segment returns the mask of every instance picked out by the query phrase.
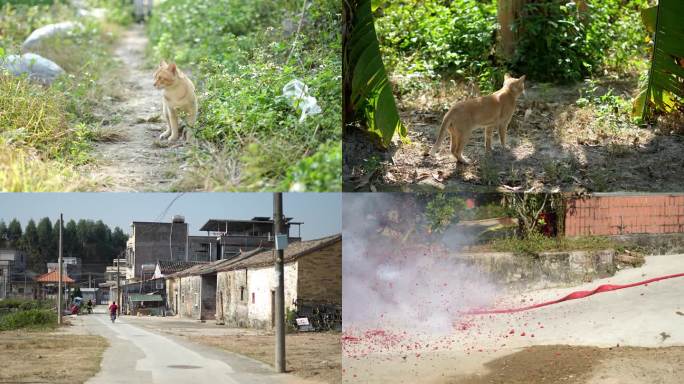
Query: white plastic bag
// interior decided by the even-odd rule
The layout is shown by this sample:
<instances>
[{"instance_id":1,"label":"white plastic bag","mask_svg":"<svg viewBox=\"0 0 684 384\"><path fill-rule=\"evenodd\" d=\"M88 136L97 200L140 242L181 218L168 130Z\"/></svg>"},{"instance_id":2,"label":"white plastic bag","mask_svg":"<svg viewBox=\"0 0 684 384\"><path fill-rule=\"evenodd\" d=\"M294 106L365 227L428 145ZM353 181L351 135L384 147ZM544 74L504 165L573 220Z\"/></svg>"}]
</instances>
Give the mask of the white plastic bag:
<instances>
[{"instance_id":1,"label":"white plastic bag","mask_svg":"<svg viewBox=\"0 0 684 384\"><path fill-rule=\"evenodd\" d=\"M303 122L307 116L321 113L322 111L315 97L308 95L308 86L299 80L295 79L286 84L283 88L283 97L287 99L290 106L298 108L301 112L299 123Z\"/></svg>"}]
</instances>

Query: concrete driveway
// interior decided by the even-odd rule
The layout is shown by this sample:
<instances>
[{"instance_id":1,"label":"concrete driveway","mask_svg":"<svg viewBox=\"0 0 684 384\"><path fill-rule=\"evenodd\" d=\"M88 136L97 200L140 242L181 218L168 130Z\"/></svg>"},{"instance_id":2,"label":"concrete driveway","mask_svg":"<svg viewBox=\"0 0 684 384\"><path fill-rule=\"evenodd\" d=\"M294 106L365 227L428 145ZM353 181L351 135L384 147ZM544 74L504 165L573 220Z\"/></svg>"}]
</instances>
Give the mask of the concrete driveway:
<instances>
[{"instance_id":1,"label":"concrete driveway","mask_svg":"<svg viewBox=\"0 0 684 384\"><path fill-rule=\"evenodd\" d=\"M395 383L438 383L449 382L445 377L476 374L486 371L484 364L534 345L557 345L592 346L605 348L623 346L662 348L684 345L684 276L631 288L598 294L585 298L518 313L490 315L467 315L456 319L453 332L447 335L435 335L425 330L394 330L346 346L343 354L344 382L384 383L391 379ZM684 255L647 256L644 267L620 271L614 276L573 287L539 290L501 297L495 304L495 308L514 308L555 299L579 290L591 290L602 284L626 284L666 275L684 272Z\"/></svg>"},{"instance_id":2,"label":"concrete driveway","mask_svg":"<svg viewBox=\"0 0 684 384\"><path fill-rule=\"evenodd\" d=\"M100 335L108 339L110 346L104 354L100 372L86 383L92 384L107 383L157 383L161 384L186 383L198 384L209 383L242 383L246 384L293 383L298 381L289 375L274 373L271 367L246 357L193 343L189 343L169 335L163 335L135 325L125 317L117 319L113 325L102 307L98 307L93 315L73 317L70 321L74 324L73 333L87 333Z\"/></svg>"}]
</instances>

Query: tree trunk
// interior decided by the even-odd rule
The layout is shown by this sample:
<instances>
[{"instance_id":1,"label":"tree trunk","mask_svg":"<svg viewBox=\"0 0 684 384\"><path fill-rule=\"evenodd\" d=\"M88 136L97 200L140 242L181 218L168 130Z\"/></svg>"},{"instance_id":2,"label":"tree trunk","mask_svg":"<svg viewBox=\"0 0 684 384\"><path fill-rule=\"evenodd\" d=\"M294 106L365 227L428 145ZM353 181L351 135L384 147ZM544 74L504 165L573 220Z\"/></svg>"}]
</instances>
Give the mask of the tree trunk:
<instances>
[{"instance_id":1,"label":"tree trunk","mask_svg":"<svg viewBox=\"0 0 684 384\"><path fill-rule=\"evenodd\" d=\"M518 18L523 6L528 0L499 0L497 14L500 27L500 39L499 44L501 53L505 59L511 59L515 51L518 35L517 31L513 31L512 28Z\"/></svg>"}]
</instances>

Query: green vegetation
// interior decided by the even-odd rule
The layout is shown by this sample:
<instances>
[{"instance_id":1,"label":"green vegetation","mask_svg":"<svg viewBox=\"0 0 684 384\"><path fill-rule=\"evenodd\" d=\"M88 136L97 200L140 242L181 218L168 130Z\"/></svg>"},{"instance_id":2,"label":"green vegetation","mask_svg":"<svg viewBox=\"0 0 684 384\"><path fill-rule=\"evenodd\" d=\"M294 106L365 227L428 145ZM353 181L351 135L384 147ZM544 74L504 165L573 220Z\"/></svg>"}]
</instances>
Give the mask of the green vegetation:
<instances>
[{"instance_id":1,"label":"green vegetation","mask_svg":"<svg viewBox=\"0 0 684 384\"><path fill-rule=\"evenodd\" d=\"M488 84L492 75L497 71L488 60L495 43L494 34L496 27L496 7L493 1L465 0L446 1L438 0L431 0L420 2L405 0L385 1L383 6L376 12L376 23L383 56L393 74L410 74L421 73L433 77L443 73L466 78L482 79L482 84Z\"/></svg>"},{"instance_id":2,"label":"green vegetation","mask_svg":"<svg viewBox=\"0 0 684 384\"><path fill-rule=\"evenodd\" d=\"M487 246L496 251L507 252L511 252L522 255L535 255L541 252L560 251L593 251L618 248L618 244L612 239L605 237L597 237L593 236L574 238L567 238L563 236L555 237L548 237L543 235L538 232L532 232L523 238L513 237L492 240Z\"/></svg>"},{"instance_id":3,"label":"green vegetation","mask_svg":"<svg viewBox=\"0 0 684 384\"><path fill-rule=\"evenodd\" d=\"M32 300L19 298L9 298L5 299L0 299L0 309L17 309L21 310L42 309L46 309L51 307L52 303L51 301Z\"/></svg>"},{"instance_id":4,"label":"green vegetation","mask_svg":"<svg viewBox=\"0 0 684 384\"><path fill-rule=\"evenodd\" d=\"M507 63L496 55L497 1L463 0L448 1L432 0L418 3L406 0L384 1L376 14L376 22L383 55L392 73L406 75L419 73L433 78L438 77L457 78L477 81L483 91L490 91L501 83L503 74L507 69L523 74L534 80L559 83L581 80L606 68L621 73L628 70L642 69L646 50L644 39L646 32L641 23L639 10L648 5L648 0L612 0L597 2L587 2L586 8L578 9L577 2L556 1L528 2L523 7L516 27L519 37L513 59Z\"/></svg>"},{"instance_id":5,"label":"green vegetation","mask_svg":"<svg viewBox=\"0 0 684 384\"><path fill-rule=\"evenodd\" d=\"M63 248L65 256L76 255L83 259L84 264L99 264L106 265L124 249L128 236L118 227L112 229L101 221L82 220L71 220L66 223L63 230ZM45 217L36 222L31 218L23 230L19 221L14 218L8 225L0 219L0 247L18 248L26 252L28 268L36 272L44 272L46 268L46 263L57 259L59 230L59 221L52 222L49 218Z\"/></svg>"},{"instance_id":6,"label":"green vegetation","mask_svg":"<svg viewBox=\"0 0 684 384\"><path fill-rule=\"evenodd\" d=\"M347 26L343 40L344 81L343 90L343 103L345 123L349 125L359 125L366 130L377 144L382 147L387 147L396 133L404 139L407 134L406 127L401 124L397 107L392 94L392 90L381 55L373 17L371 0L360 0L343 3L343 18Z\"/></svg>"},{"instance_id":7,"label":"green vegetation","mask_svg":"<svg viewBox=\"0 0 684 384\"><path fill-rule=\"evenodd\" d=\"M639 10L649 5L647 0L608 0L599 2L581 2L587 6L583 7L577 2L554 1L526 3L523 7L521 17L517 26L520 36L515 54L511 64L514 70L538 81L561 83L577 81L597 73L600 69L607 68L621 72L639 66L638 60L643 58L647 50L643 39L647 34L641 23Z\"/></svg>"},{"instance_id":8,"label":"green vegetation","mask_svg":"<svg viewBox=\"0 0 684 384\"><path fill-rule=\"evenodd\" d=\"M425 218L431 231L435 231L439 232L445 229L451 224L458 222L466 209L465 200L459 196L456 196L443 193L437 193L427 204L425 210Z\"/></svg>"},{"instance_id":9,"label":"green vegetation","mask_svg":"<svg viewBox=\"0 0 684 384\"><path fill-rule=\"evenodd\" d=\"M25 328L32 329L47 329L56 327L57 323L56 314L52 307L53 302L45 301L21 299L10 298L0 300L0 331L6 331Z\"/></svg>"},{"instance_id":10,"label":"green vegetation","mask_svg":"<svg viewBox=\"0 0 684 384\"><path fill-rule=\"evenodd\" d=\"M33 191L76 190L93 187L93 182L83 178L74 171L74 167L90 162L89 150L100 129L95 111L103 107L102 99L112 91L105 84L112 79L114 64L109 57L108 50L114 39L110 30L94 22L77 18L74 8L56 1L54 5L13 5L5 3L0 10L0 57L21 52L19 47L32 30L47 24L68 20L79 20L84 27L72 30L68 38L55 38L31 50L59 64L66 71L66 75L61 77L49 88L30 82L24 78L17 78L0 73L0 107L5 113L0 114L0 159L0 191Z\"/></svg>"},{"instance_id":11,"label":"green vegetation","mask_svg":"<svg viewBox=\"0 0 684 384\"><path fill-rule=\"evenodd\" d=\"M291 189L313 191L341 191L341 182L340 21L339 1L329 0L307 3L302 16L302 3L284 0L272 1L221 0L217 1L167 0L157 7L150 22L151 53L155 63L160 59L175 60L181 68L190 72L198 90L200 109L196 135L203 144L193 149L187 160L190 166L181 187L229 190L256 190ZM316 98L323 112L300 121L301 111L281 97L283 87L294 78L307 84L310 95Z\"/></svg>"},{"instance_id":12,"label":"green vegetation","mask_svg":"<svg viewBox=\"0 0 684 384\"><path fill-rule=\"evenodd\" d=\"M641 92L634 102L634 115L644 119L653 116L654 110L668 113L681 108L684 101L684 90L681 86L681 82L684 77L684 59L682 59L681 37L684 32L684 27L681 22L681 18L684 13L684 3L674 0L660 0L657 5L642 12L644 23L649 32L653 34L653 52L648 77L643 86Z\"/></svg>"},{"instance_id":13,"label":"green vegetation","mask_svg":"<svg viewBox=\"0 0 684 384\"><path fill-rule=\"evenodd\" d=\"M19 310L0 317L0 331L5 331L28 328L29 329L46 329L55 328L57 324L57 315L53 310L41 309L30 309L28 310Z\"/></svg>"}]
</instances>

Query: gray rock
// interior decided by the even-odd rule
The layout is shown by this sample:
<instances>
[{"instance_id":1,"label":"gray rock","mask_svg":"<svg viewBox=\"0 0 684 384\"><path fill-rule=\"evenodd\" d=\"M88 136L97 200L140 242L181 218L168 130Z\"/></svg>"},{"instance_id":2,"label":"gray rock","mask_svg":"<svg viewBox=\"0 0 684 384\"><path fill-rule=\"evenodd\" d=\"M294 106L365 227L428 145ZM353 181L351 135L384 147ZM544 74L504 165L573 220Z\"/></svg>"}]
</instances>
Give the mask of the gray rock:
<instances>
[{"instance_id":1,"label":"gray rock","mask_svg":"<svg viewBox=\"0 0 684 384\"><path fill-rule=\"evenodd\" d=\"M22 49L24 52L28 52L40 45L45 40L57 36L66 34L75 29L82 29L83 27L82 23L68 21L70 22L63 22L54 24L50 24L39 28L33 31L22 44Z\"/></svg>"},{"instance_id":2,"label":"gray rock","mask_svg":"<svg viewBox=\"0 0 684 384\"><path fill-rule=\"evenodd\" d=\"M39 55L31 53L27 53L22 55L9 55L4 58L0 59L0 68L4 69L16 77L24 74L28 75L28 79L49 85L60 75L65 71L57 64Z\"/></svg>"},{"instance_id":3,"label":"gray rock","mask_svg":"<svg viewBox=\"0 0 684 384\"><path fill-rule=\"evenodd\" d=\"M106 15L106 9L104 8L95 8L91 9L79 8L77 12L78 16L85 17L91 17L98 20L104 20L104 19Z\"/></svg>"}]
</instances>

